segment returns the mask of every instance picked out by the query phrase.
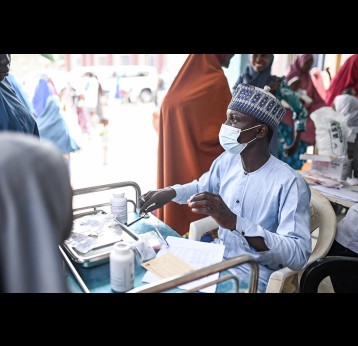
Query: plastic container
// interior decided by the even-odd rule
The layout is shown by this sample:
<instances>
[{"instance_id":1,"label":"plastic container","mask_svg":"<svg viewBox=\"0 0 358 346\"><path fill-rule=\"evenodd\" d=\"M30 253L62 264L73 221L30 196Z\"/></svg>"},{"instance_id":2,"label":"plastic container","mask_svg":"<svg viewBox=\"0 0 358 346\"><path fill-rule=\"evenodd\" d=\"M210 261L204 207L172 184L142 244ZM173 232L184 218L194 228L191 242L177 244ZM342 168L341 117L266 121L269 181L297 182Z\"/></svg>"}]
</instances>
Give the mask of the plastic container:
<instances>
[{"instance_id":1,"label":"plastic container","mask_svg":"<svg viewBox=\"0 0 358 346\"><path fill-rule=\"evenodd\" d=\"M123 191L122 193L114 192L110 202L111 208L111 214L117 215L116 216L117 220L124 224L128 223L127 222L128 215L127 214L127 199Z\"/></svg>"},{"instance_id":2,"label":"plastic container","mask_svg":"<svg viewBox=\"0 0 358 346\"><path fill-rule=\"evenodd\" d=\"M134 287L135 256L133 251L127 243L119 242L115 243L112 251L110 255L110 281L111 289L116 292L126 292Z\"/></svg>"}]
</instances>

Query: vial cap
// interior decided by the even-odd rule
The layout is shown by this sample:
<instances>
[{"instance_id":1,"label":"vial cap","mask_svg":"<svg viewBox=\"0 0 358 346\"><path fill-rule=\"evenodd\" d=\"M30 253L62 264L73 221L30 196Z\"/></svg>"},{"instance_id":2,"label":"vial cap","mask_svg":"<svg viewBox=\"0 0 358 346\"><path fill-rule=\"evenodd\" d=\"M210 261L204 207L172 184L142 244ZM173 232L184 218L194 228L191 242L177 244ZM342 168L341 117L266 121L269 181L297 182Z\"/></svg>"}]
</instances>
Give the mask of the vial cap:
<instances>
[{"instance_id":1,"label":"vial cap","mask_svg":"<svg viewBox=\"0 0 358 346\"><path fill-rule=\"evenodd\" d=\"M131 248L129 244L121 242L118 242L114 244L113 247L115 251L119 251L120 252L125 251L129 251Z\"/></svg>"}]
</instances>

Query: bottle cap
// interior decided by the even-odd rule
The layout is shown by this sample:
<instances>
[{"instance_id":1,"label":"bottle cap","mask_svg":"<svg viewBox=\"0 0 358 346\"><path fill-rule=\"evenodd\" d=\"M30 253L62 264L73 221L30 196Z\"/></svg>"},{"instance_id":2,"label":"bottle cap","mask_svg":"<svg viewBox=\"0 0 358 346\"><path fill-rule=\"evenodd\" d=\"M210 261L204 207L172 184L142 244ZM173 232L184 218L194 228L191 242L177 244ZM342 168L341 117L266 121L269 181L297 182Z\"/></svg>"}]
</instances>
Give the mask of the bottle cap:
<instances>
[{"instance_id":1,"label":"bottle cap","mask_svg":"<svg viewBox=\"0 0 358 346\"><path fill-rule=\"evenodd\" d=\"M113 193L113 197L118 197L116 198L120 197L124 197L124 192L119 193L117 192L118 193Z\"/></svg>"},{"instance_id":2,"label":"bottle cap","mask_svg":"<svg viewBox=\"0 0 358 346\"><path fill-rule=\"evenodd\" d=\"M113 245L115 251L126 251L131 250L131 248L129 244L121 242L118 242Z\"/></svg>"}]
</instances>

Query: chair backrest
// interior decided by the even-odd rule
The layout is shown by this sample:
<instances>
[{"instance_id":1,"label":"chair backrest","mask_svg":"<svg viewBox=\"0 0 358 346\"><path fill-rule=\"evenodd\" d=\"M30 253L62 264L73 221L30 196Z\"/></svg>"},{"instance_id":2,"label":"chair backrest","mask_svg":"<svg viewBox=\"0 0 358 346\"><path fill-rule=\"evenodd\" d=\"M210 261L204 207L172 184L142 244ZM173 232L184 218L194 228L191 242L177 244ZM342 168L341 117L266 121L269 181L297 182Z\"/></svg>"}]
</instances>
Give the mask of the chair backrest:
<instances>
[{"instance_id":1,"label":"chair backrest","mask_svg":"<svg viewBox=\"0 0 358 346\"><path fill-rule=\"evenodd\" d=\"M317 293L319 286L323 279L329 276L333 285L335 293L358 293L358 258L354 257L334 256L329 256L317 260L310 264L303 272L300 282L300 293Z\"/></svg>"},{"instance_id":2,"label":"chair backrest","mask_svg":"<svg viewBox=\"0 0 358 346\"><path fill-rule=\"evenodd\" d=\"M201 238L204 233L212 231L218 229L218 225L216 221L210 216L197 220L192 222L191 221L189 228L189 233L188 238L192 240L201 240Z\"/></svg>"},{"instance_id":3,"label":"chair backrest","mask_svg":"<svg viewBox=\"0 0 358 346\"><path fill-rule=\"evenodd\" d=\"M313 250L307 264L308 265L320 258L326 256L334 240L336 232L337 222L335 213L328 199L319 192L313 188L311 188L311 199L310 203L311 213L311 226L312 244ZM298 292L298 282L297 271L290 270L289 268L283 268L272 273L269 279L266 291L268 293L291 292ZM215 220L210 216L191 223L189 230L189 239L200 240L203 233L216 229L218 226Z\"/></svg>"},{"instance_id":4,"label":"chair backrest","mask_svg":"<svg viewBox=\"0 0 358 346\"><path fill-rule=\"evenodd\" d=\"M337 223L336 215L328 199L315 189L311 187L311 199L310 203L311 213L311 225L312 247L312 253L308 260L306 267L317 259L325 257L329 250L335 238ZM304 270L298 271L294 271L286 267L272 273L269 279L266 291L266 293L278 293L282 292L289 293L298 292L299 288L299 281L298 274Z\"/></svg>"}]
</instances>

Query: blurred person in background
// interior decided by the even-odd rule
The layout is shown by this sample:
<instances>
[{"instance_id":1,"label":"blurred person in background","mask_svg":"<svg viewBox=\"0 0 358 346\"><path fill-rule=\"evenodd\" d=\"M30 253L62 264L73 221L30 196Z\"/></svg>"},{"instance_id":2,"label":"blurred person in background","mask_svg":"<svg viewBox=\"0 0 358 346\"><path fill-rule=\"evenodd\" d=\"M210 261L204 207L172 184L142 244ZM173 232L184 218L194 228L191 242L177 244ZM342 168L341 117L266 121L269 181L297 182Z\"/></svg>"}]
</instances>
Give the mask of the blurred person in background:
<instances>
[{"instance_id":1,"label":"blurred person in background","mask_svg":"<svg viewBox=\"0 0 358 346\"><path fill-rule=\"evenodd\" d=\"M11 60L11 54L0 54L0 130L21 132L39 136L39 132L37 124L31 112L30 104L13 76L9 76Z\"/></svg>"},{"instance_id":2,"label":"blurred person in background","mask_svg":"<svg viewBox=\"0 0 358 346\"><path fill-rule=\"evenodd\" d=\"M299 155L306 152L307 148L307 144L300 140L301 134L305 132L308 113L300 101L300 100L295 91L290 88L284 81L285 77L271 76L268 84L271 88L270 92L274 94L281 102L285 107L290 109L294 123L294 128L292 128L288 125L281 122L278 126L277 130L278 134L278 147L277 156L280 160L289 164L294 169L300 169L305 161L299 160ZM296 82L299 82L299 78Z\"/></svg>"},{"instance_id":3,"label":"blurred person in background","mask_svg":"<svg viewBox=\"0 0 358 346\"><path fill-rule=\"evenodd\" d=\"M70 162L70 154L79 149L79 146L69 133L68 127L61 112L59 98L54 92L52 84L48 82L48 77L45 75L41 75L34 94L33 100L33 104L36 111L36 118L41 140L50 140L57 146L67 160L69 166Z\"/></svg>"},{"instance_id":4,"label":"blurred person in background","mask_svg":"<svg viewBox=\"0 0 358 346\"><path fill-rule=\"evenodd\" d=\"M327 99L326 98L326 93L325 82L331 83L330 82L330 74L328 66L324 71L323 71L317 67L313 67L310 71L311 76L313 84L314 84L317 91L323 100Z\"/></svg>"},{"instance_id":5,"label":"blurred person in background","mask_svg":"<svg viewBox=\"0 0 358 346\"><path fill-rule=\"evenodd\" d=\"M357 98L358 96L358 54L354 54L345 61L345 62L340 68L337 73L331 81L328 89L326 92L326 99L327 105L332 106L335 97L342 94L344 90L349 89L353 89Z\"/></svg>"},{"instance_id":6,"label":"blurred person in background","mask_svg":"<svg viewBox=\"0 0 358 346\"><path fill-rule=\"evenodd\" d=\"M175 78L162 103L160 111L159 122L158 162L157 179L157 185L158 189L177 183L184 183L192 180L208 170L213 160L224 151L220 144L218 134L231 97L231 91L222 67L228 67L233 54L190 54ZM194 214L187 206L174 203L170 203L157 211L157 216L181 235L188 233L190 222L200 219L202 215Z\"/></svg>"},{"instance_id":7,"label":"blurred person in background","mask_svg":"<svg viewBox=\"0 0 358 346\"><path fill-rule=\"evenodd\" d=\"M338 112L344 115L346 122L349 131L347 139L347 152L348 158L353 160L352 162L352 166L354 173L354 177L357 178L358 176L358 118L358 100L354 93L355 93L354 89L346 89L342 95L336 96L333 102L332 108Z\"/></svg>"},{"instance_id":8,"label":"blurred person in background","mask_svg":"<svg viewBox=\"0 0 358 346\"><path fill-rule=\"evenodd\" d=\"M304 106L308 113L307 121L306 126L306 131L302 132L300 140L304 142L309 146L314 145L315 141L315 127L313 122L310 116L311 113L319 108L326 106L325 102L320 95L315 87L310 74L310 71L314 62L312 54L300 54L295 60L288 68L286 75L286 82L289 84L293 77L298 77L300 81L300 88L306 91L307 96L312 99L312 103L305 103ZM294 126L294 121L292 115L292 111L288 109L282 121L285 124L291 127L293 132Z\"/></svg>"},{"instance_id":9,"label":"blurred person in background","mask_svg":"<svg viewBox=\"0 0 358 346\"><path fill-rule=\"evenodd\" d=\"M248 84L262 88L267 84L269 79L271 75L271 70L274 59L274 54L250 54L249 63L245 69L242 75L240 75L238 79L233 88L233 92L240 83Z\"/></svg>"},{"instance_id":10,"label":"blurred person in background","mask_svg":"<svg viewBox=\"0 0 358 346\"><path fill-rule=\"evenodd\" d=\"M0 133L0 217L1 221L0 244L0 291L8 293L55 293L68 292L67 284L58 246L69 237L72 227L72 192L69 176L64 158L54 144L42 142L36 137L27 134L11 133Z\"/></svg>"},{"instance_id":11,"label":"blurred person in background","mask_svg":"<svg viewBox=\"0 0 358 346\"><path fill-rule=\"evenodd\" d=\"M233 88L233 94L237 86L242 83L247 84L258 87L263 89L270 81L272 65L274 60L274 54L249 54L249 62L244 71L239 77ZM274 131L270 146L271 153L277 157L278 153L278 138L277 131Z\"/></svg>"},{"instance_id":12,"label":"blurred person in background","mask_svg":"<svg viewBox=\"0 0 358 346\"><path fill-rule=\"evenodd\" d=\"M87 119L87 125L80 126L84 129L91 127L95 129L96 123L95 115L96 117L97 115L99 123L105 126L109 125L108 124L108 119L104 115L103 107L103 103L105 99L105 92L102 86L97 77L94 73L90 72L85 72L81 78L81 82L77 91L81 105L79 111L79 118L81 118L81 124Z\"/></svg>"}]
</instances>

